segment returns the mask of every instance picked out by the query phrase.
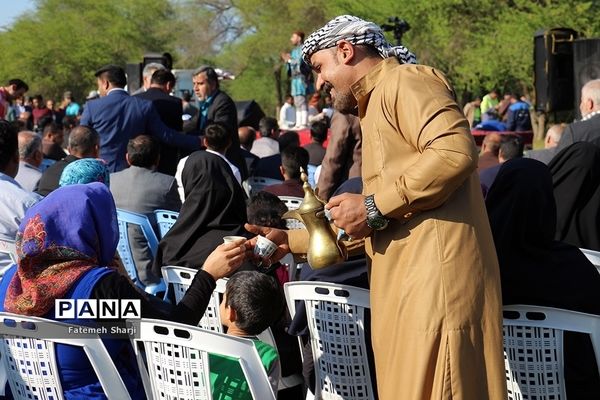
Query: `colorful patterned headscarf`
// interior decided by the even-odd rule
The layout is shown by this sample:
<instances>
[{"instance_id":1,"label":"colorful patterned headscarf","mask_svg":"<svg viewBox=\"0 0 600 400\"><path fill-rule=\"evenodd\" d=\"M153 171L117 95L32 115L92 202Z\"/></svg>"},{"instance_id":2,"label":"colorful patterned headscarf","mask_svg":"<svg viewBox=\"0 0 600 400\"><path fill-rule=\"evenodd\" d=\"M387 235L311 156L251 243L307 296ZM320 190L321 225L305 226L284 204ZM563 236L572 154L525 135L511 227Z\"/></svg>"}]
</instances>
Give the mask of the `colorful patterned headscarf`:
<instances>
[{"instance_id":1,"label":"colorful patterned headscarf","mask_svg":"<svg viewBox=\"0 0 600 400\"><path fill-rule=\"evenodd\" d=\"M94 182L99 182L103 183L108 187L110 183L110 173L107 167L107 163L103 159L83 158L68 164L63 171L59 183L60 187L68 185L79 184L84 184Z\"/></svg>"},{"instance_id":2,"label":"colorful patterned headscarf","mask_svg":"<svg viewBox=\"0 0 600 400\"><path fill-rule=\"evenodd\" d=\"M17 270L10 283L4 301L6 311L24 315L43 316L54 307L54 300L64 297L74 283L86 272L95 266L111 266L118 240L118 228L114 201L107 186L101 183L93 183L84 185L72 185L60 188L54 191L27 211L18 231L16 244L18 259Z\"/></svg>"},{"instance_id":3,"label":"colorful patterned headscarf","mask_svg":"<svg viewBox=\"0 0 600 400\"><path fill-rule=\"evenodd\" d=\"M354 16L346 15L336 17L320 29L312 33L306 40L303 45L302 51L304 60L310 65L310 59L311 55L320 50L335 47L340 40L346 40L354 45L370 45L377 49L382 58L397 57L402 64L417 64L416 56L404 46L392 46L385 39L382 29L374 23L366 21Z\"/></svg>"}]
</instances>

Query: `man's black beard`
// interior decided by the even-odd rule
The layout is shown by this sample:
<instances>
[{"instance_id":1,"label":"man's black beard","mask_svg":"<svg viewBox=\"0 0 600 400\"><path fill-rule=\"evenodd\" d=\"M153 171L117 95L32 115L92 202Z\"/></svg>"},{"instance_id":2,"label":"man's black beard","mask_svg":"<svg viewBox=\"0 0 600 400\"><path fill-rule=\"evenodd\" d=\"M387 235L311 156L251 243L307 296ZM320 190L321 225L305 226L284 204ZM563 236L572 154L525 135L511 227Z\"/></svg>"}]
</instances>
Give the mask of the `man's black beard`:
<instances>
[{"instance_id":1,"label":"man's black beard","mask_svg":"<svg viewBox=\"0 0 600 400\"><path fill-rule=\"evenodd\" d=\"M354 97L351 93L343 94L337 92L333 100L333 107L338 111L344 114L348 114L357 115L357 103Z\"/></svg>"}]
</instances>

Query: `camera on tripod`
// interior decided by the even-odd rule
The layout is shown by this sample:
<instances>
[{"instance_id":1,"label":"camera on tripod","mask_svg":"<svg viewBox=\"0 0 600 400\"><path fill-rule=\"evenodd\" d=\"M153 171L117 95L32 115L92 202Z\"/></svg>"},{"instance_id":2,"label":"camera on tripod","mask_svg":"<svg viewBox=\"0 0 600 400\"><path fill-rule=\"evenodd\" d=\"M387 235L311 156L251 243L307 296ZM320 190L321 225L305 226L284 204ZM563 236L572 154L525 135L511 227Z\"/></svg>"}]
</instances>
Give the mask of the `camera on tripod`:
<instances>
[{"instance_id":1,"label":"camera on tripod","mask_svg":"<svg viewBox=\"0 0 600 400\"><path fill-rule=\"evenodd\" d=\"M388 22L390 23L381 25L382 29L387 32L392 32L397 45L401 45L401 42L403 34L410 30L410 25L404 20L397 17L388 17Z\"/></svg>"}]
</instances>

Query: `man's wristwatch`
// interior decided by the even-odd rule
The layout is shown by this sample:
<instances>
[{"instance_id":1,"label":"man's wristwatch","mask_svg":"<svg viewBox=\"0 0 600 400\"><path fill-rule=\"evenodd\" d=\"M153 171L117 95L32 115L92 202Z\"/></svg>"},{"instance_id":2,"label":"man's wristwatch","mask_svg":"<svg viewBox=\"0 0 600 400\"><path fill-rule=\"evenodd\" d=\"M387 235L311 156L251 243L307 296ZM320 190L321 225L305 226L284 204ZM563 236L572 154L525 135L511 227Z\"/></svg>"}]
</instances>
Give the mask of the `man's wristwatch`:
<instances>
[{"instance_id":1,"label":"man's wristwatch","mask_svg":"<svg viewBox=\"0 0 600 400\"><path fill-rule=\"evenodd\" d=\"M364 202L367 214L367 218L366 222L369 227L374 230L382 230L386 228L388 224L388 219L386 219L376 207L374 199L374 195L369 195L365 197Z\"/></svg>"}]
</instances>

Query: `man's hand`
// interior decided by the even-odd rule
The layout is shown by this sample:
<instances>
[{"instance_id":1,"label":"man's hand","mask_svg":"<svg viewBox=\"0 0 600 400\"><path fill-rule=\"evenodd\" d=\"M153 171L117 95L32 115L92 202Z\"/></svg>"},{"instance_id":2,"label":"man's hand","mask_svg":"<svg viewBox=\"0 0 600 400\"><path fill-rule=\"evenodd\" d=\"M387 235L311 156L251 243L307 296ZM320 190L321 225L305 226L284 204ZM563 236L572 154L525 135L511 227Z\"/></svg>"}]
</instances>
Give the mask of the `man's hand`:
<instances>
[{"instance_id":1,"label":"man's hand","mask_svg":"<svg viewBox=\"0 0 600 400\"><path fill-rule=\"evenodd\" d=\"M245 259L251 254L252 250L245 240L240 240L233 242L221 244L208 256L202 268L204 270L210 274L215 280L228 276L240 267Z\"/></svg>"},{"instance_id":2,"label":"man's hand","mask_svg":"<svg viewBox=\"0 0 600 400\"><path fill-rule=\"evenodd\" d=\"M364 203L365 196L358 194L345 193L331 198L324 208L330 210L333 223L339 228L343 229L352 239L360 239L366 237L371 233L372 229L368 227L366 220L367 216L366 209Z\"/></svg>"},{"instance_id":3,"label":"man's hand","mask_svg":"<svg viewBox=\"0 0 600 400\"><path fill-rule=\"evenodd\" d=\"M287 233L285 230L248 224L245 224L245 229L252 233L263 236L275 243L278 247L272 256L269 258L269 262L273 263L278 261L290 252ZM252 248L256 245L257 237L248 240L249 246Z\"/></svg>"}]
</instances>

